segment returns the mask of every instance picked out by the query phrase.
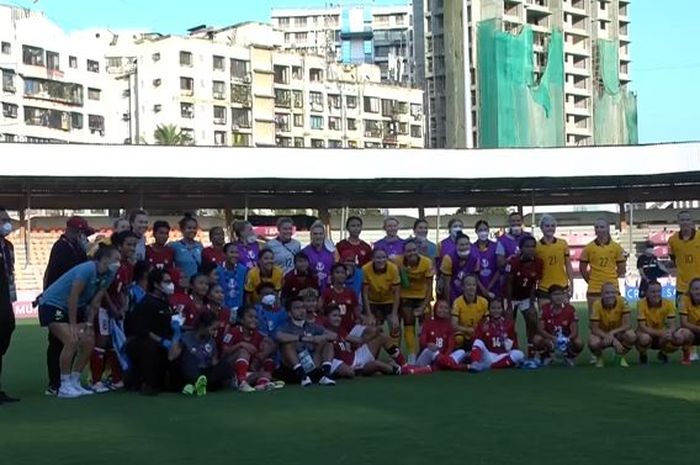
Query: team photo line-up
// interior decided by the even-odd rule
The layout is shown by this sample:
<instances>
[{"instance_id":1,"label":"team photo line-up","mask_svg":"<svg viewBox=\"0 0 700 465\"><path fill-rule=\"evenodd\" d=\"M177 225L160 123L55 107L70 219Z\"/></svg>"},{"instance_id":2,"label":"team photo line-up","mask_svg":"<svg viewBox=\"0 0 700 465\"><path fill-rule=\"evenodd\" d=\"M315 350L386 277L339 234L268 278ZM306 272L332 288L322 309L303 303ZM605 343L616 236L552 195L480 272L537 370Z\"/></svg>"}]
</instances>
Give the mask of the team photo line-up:
<instances>
[{"instance_id":1,"label":"team photo line-up","mask_svg":"<svg viewBox=\"0 0 700 465\"><path fill-rule=\"evenodd\" d=\"M67 399L125 388L150 396L168 390L202 396L209 390L231 387L243 392L279 389L287 383L334 385L338 379L382 373L388 375L429 373L436 370L456 370L476 373L490 368L537 367L556 359L571 367L584 347L575 308L569 303L574 276L566 240L556 237L556 218L544 214L539 224L543 238L538 240L523 230L521 214L511 213L508 230L493 241L488 223L480 219L474 227L477 239L472 244L460 219L449 221L449 235L438 244L428 241L428 222L416 220L412 238L399 238L399 221L390 216L384 220L385 237L371 245L361 239L363 219L352 215L346 222L347 238L334 245L327 237L325 224L316 221L310 228L310 244L303 248L293 236L294 222L285 216L277 221L277 236L270 240L258 237L249 221L234 221L228 243L223 227L210 228L208 248L197 241L198 219L187 213L178 224L182 239L169 242L171 226L165 221L152 223L153 242L147 245L148 213L140 209L115 222L112 236L88 241L96 232L83 217L70 217L64 233L53 246L44 277L44 291L36 300L41 325L48 328L47 367L49 381L46 393ZM656 350L659 361L668 362L668 354L681 349L683 365L698 359L694 347L700 343L700 239L689 211L678 213L679 229L669 240L671 271L667 270L648 249L639 260L641 282L636 325L619 290L618 278L624 276L627 258L624 249L611 238L609 224L601 218L595 222L595 239L582 250L579 272L587 284L589 332L587 342L595 366L604 367L603 352L609 349L615 354L615 364L628 367L625 355L636 347L641 365L648 363L647 350ZM12 303L16 298L10 217L0 208L0 372L15 324ZM664 300L657 278L673 271L677 280L677 302ZM514 322L521 313L527 333L527 349L520 350ZM0 403L18 401L0 390ZM87 366L90 372L88 386L81 379Z\"/></svg>"}]
</instances>

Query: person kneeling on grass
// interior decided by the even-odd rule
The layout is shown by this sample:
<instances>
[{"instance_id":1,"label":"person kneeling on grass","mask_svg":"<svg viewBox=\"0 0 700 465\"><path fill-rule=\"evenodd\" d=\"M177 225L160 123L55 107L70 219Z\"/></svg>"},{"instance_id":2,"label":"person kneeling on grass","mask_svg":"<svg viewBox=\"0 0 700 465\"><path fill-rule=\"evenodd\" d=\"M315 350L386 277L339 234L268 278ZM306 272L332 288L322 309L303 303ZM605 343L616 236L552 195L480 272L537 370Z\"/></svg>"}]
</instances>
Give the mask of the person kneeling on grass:
<instances>
[{"instance_id":1,"label":"person kneeling on grass","mask_svg":"<svg viewBox=\"0 0 700 465\"><path fill-rule=\"evenodd\" d=\"M653 281L648 283L645 297L638 302L638 315L637 346L640 364L648 364L647 349L658 350L658 359L663 363L668 363L668 354L677 350L684 342L683 333L676 330L675 324L676 310L673 302L661 298L662 288L659 282Z\"/></svg>"},{"instance_id":2,"label":"person kneeling on grass","mask_svg":"<svg viewBox=\"0 0 700 465\"><path fill-rule=\"evenodd\" d=\"M454 330L450 319L451 315L451 310L448 301L440 299L436 303L434 309L434 318L426 321L422 327L420 337L420 345L421 351L415 364L420 367L433 367L440 370L458 370L463 367L460 365L467 357L467 352L463 349L454 350L455 343Z\"/></svg>"},{"instance_id":3,"label":"person kneeling on grass","mask_svg":"<svg viewBox=\"0 0 700 465\"><path fill-rule=\"evenodd\" d=\"M332 342L334 353L331 370L333 376L339 378L353 378L356 374L370 376L376 373L393 374L401 374L401 366L397 363L387 363L379 360L379 352L383 347L389 352L393 352L390 338L378 332L369 330L360 325L355 325L352 330L348 333L343 324L343 316L339 306L335 305L325 308L326 328L337 335L337 339Z\"/></svg>"},{"instance_id":4,"label":"person kneeling on grass","mask_svg":"<svg viewBox=\"0 0 700 465\"><path fill-rule=\"evenodd\" d=\"M218 328L218 318L216 314L206 310L198 316L194 322L193 330L185 333L180 337L176 330L173 343L169 353L169 359L173 361L179 358L182 378L186 384L182 390L183 394L201 396L206 395L207 390L216 390L229 385L232 377L231 368L228 363L220 362L217 351L215 338Z\"/></svg>"},{"instance_id":5,"label":"person kneeling on grass","mask_svg":"<svg viewBox=\"0 0 700 465\"><path fill-rule=\"evenodd\" d=\"M563 355L568 366L574 366L576 358L583 349L583 344L578 334L578 319L575 308L567 302L567 290L560 285L553 285L549 287L550 301L542 305L542 310L538 326L538 332L533 339L535 349L539 354L543 365L548 365L551 361L552 352L557 352Z\"/></svg>"},{"instance_id":6,"label":"person kneeling on grass","mask_svg":"<svg viewBox=\"0 0 700 465\"><path fill-rule=\"evenodd\" d=\"M251 307L246 307L239 314L240 325L229 328L223 339L222 356L231 362L236 376L237 390L246 393L284 387L284 382L272 382L272 373L275 367L274 361L271 357L276 348L274 342L261 334L257 329L257 321L256 310Z\"/></svg>"},{"instance_id":7,"label":"person kneeling on grass","mask_svg":"<svg viewBox=\"0 0 700 465\"><path fill-rule=\"evenodd\" d=\"M490 368L494 369L516 367L524 360L524 353L518 349L517 342L518 338L515 330L513 319L506 318L501 299L494 299L489 304L489 314L477 327L474 336L474 340L470 356L471 362L468 368L470 372L480 372Z\"/></svg>"},{"instance_id":8,"label":"person kneeling on grass","mask_svg":"<svg viewBox=\"0 0 700 465\"><path fill-rule=\"evenodd\" d=\"M319 384L329 386L335 385L335 381L331 379L331 374L333 354L333 346L329 343L336 339L337 335L327 332L321 327L307 321L306 309L303 301L299 296L288 300L289 321L279 328L276 334L276 339L279 345L283 369L293 372L293 376L301 381L303 387L309 386L312 382L312 376L319 380Z\"/></svg>"},{"instance_id":9,"label":"person kneeling on grass","mask_svg":"<svg viewBox=\"0 0 700 465\"><path fill-rule=\"evenodd\" d=\"M682 363L685 365L691 365L691 349L695 346L700 345L700 278L693 278L688 285L688 292L682 296L680 311L681 323L681 328L677 331L679 335L683 340L683 356Z\"/></svg>"},{"instance_id":10,"label":"person kneeling on grass","mask_svg":"<svg viewBox=\"0 0 700 465\"><path fill-rule=\"evenodd\" d=\"M636 343L636 334L631 327L630 316L630 311L624 299L618 295L617 285L612 283L605 283L601 289L601 298L593 303L590 321L589 349L596 358L596 367L600 368L604 367L603 351L607 348L613 348L616 354L616 363L625 368L629 366L624 356Z\"/></svg>"}]
</instances>

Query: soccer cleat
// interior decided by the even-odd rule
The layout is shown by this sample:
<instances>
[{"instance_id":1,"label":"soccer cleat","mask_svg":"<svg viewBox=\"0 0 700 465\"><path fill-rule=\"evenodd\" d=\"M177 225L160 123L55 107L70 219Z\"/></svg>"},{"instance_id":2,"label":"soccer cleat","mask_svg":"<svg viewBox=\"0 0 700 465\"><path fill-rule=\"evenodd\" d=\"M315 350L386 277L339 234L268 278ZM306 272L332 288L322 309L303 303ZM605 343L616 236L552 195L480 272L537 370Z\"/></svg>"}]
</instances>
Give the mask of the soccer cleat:
<instances>
[{"instance_id":1,"label":"soccer cleat","mask_svg":"<svg viewBox=\"0 0 700 465\"><path fill-rule=\"evenodd\" d=\"M15 403L20 401L20 399L11 397L7 395L4 391L0 391L0 403Z\"/></svg>"},{"instance_id":2,"label":"soccer cleat","mask_svg":"<svg viewBox=\"0 0 700 465\"><path fill-rule=\"evenodd\" d=\"M125 385L123 381L119 381L115 383L111 383L109 386L110 390L119 390L124 389Z\"/></svg>"},{"instance_id":3,"label":"soccer cleat","mask_svg":"<svg viewBox=\"0 0 700 465\"><path fill-rule=\"evenodd\" d=\"M197 396L199 397L206 396L207 392L207 385L208 381L206 377L202 375L196 380L195 385L195 391Z\"/></svg>"},{"instance_id":4,"label":"soccer cleat","mask_svg":"<svg viewBox=\"0 0 700 465\"><path fill-rule=\"evenodd\" d=\"M247 393L256 392L256 388L257 390L259 385L262 388L258 390L264 390L265 386L267 383L260 384L255 387L253 387L246 381L244 381L239 384L238 389L239 392Z\"/></svg>"},{"instance_id":5,"label":"soccer cleat","mask_svg":"<svg viewBox=\"0 0 700 465\"><path fill-rule=\"evenodd\" d=\"M625 357L623 356L619 356L619 366L625 368L629 368L629 365Z\"/></svg>"},{"instance_id":6,"label":"soccer cleat","mask_svg":"<svg viewBox=\"0 0 700 465\"><path fill-rule=\"evenodd\" d=\"M700 360L697 349L696 347L692 347L690 351L690 361L692 362Z\"/></svg>"},{"instance_id":7,"label":"soccer cleat","mask_svg":"<svg viewBox=\"0 0 700 465\"><path fill-rule=\"evenodd\" d=\"M58 398L79 398L82 394L78 391L77 391L73 385L69 384L63 385L59 388L57 395Z\"/></svg>"},{"instance_id":8,"label":"soccer cleat","mask_svg":"<svg viewBox=\"0 0 700 465\"><path fill-rule=\"evenodd\" d=\"M91 387L92 391L99 394L109 392L110 388L101 381L100 381L96 383Z\"/></svg>"},{"instance_id":9,"label":"soccer cleat","mask_svg":"<svg viewBox=\"0 0 700 465\"><path fill-rule=\"evenodd\" d=\"M597 358L596 356L595 367L598 368L604 368L605 364L604 360L602 356L598 356Z\"/></svg>"},{"instance_id":10,"label":"soccer cleat","mask_svg":"<svg viewBox=\"0 0 700 465\"><path fill-rule=\"evenodd\" d=\"M191 384L188 384L183 387L182 394L192 396L190 395L194 395L195 391L195 386Z\"/></svg>"},{"instance_id":11,"label":"soccer cleat","mask_svg":"<svg viewBox=\"0 0 700 465\"><path fill-rule=\"evenodd\" d=\"M326 386L335 386L336 384L336 382L332 379L328 377L324 376L319 380L319 385Z\"/></svg>"},{"instance_id":12,"label":"soccer cleat","mask_svg":"<svg viewBox=\"0 0 700 465\"><path fill-rule=\"evenodd\" d=\"M469 364L467 367L467 371L470 373L478 373L482 370L480 368L473 364Z\"/></svg>"},{"instance_id":13,"label":"soccer cleat","mask_svg":"<svg viewBox=\"0 0 700 465\"><path fill-rule=\"evenodd\" d=\"M312 383L312 379L311 381L310 377L306 376L301 381L301 386L303 387L307 387L311 385Z\"/></svg>"},{"instance_id":14,"label":"soccer cleat","mask_svg":"<svg viewBox=\"0 0 700 465\"><path fill-rule=\"evenodd\" d=\"M658 360L662 363L666 365L669 361L668 355L664 352L663 351L659 351L657 355Z\"/></svg>"},{"instance_id":15,"label":"soccer cleat","mask_svg":"<svg viewBox=\"0 0 700 465\"><path fill-rule=\"evenodd\" d=\"M44 395L47 396L57 396L58 392L58 389L54 388L55 387L48 386L44 392Z\"/></svg>"},{"instance_id":16,"label":"soccer cleat","mask_svg":"<svg viewBox=\"0 0 700 465\"><path fill-rule=\"evenodd\" d=\"M640 352L639 357L639 364L642 365L647 365L648 363L648 356L646 352Z\"/></svg>"},{"instance_id":17,"label":"soccer cleat","mask_svg":"<svg viewBox=\"0 0 700 465\"><path fill-rule=\"evenodd\" d=\"M277 381L272 381L270 384L272 385L273 389L281 389L285 387L285 382L280 380L275 380Z\"/></svg>"},{"instance_id":18,"label":"soccer cleat","mask_svg":"<svg viewBox=\"0 0 700 465\"><path fill-rule=\"evenodd\" d=\"M95 394L95 391L90 390L85 388L81 385L79 381L77 381L73 384L73 388L82 396L87 396Z\"/></svg>"}]
</instances>

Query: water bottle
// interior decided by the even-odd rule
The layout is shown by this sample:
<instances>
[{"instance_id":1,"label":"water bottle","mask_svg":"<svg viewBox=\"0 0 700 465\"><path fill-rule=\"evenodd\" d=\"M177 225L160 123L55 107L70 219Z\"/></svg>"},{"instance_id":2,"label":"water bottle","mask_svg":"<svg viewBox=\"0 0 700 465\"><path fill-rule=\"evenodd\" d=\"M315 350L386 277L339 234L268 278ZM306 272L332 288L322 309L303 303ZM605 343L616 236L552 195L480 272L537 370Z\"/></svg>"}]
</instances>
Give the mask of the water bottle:
<instances>
[{"instance_id":1,"label":"water bottle","mask_svg":"<svg viewBox=\"0 0 700 465\"><path fill-rule=\"evenodd\" d=\"M299 353L299 361L305 373L309 373L313 371L316 367L312 357L308 350L305 349Z\"/></svg>"}]
</instances>

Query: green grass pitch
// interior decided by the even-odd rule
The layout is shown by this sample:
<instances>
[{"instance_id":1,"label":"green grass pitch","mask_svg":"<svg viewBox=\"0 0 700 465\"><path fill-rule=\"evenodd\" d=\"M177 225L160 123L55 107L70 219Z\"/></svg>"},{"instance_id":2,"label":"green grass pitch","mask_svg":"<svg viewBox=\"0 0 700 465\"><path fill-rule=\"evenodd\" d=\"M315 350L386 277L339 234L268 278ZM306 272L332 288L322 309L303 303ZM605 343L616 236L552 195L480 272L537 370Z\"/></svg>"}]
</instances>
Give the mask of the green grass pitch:
<instances>
[{"instance_id":1,"label":"green grass pitch","mask_svg":"<svg viewBox=\"0 0 700 465\"><path fill-rule=\"evenodd\" d=\"M90 464L107 465L168 464L403 464L626 464L691 464L697 462L699 436L697 422L700 416L700 366L682 367L674 357L672 364L643 367L597 369L587 366L588 352L581 355L579 368L553 367L534 371L514 370L478 374L448 373L410 377L387 377L341 382L334 388L313 387L303 390L294 385L277 392L246 394L216 393L200 399L169 394L150 399L128 393L115 393L74 400L60 400L43 396L45 329L24 324L17 329L6 363L4 378L7 391L22 398L22 403L0 406L0 464ZM634 350L628 358L636 363Z\"/></svg>"}]
</instances>

